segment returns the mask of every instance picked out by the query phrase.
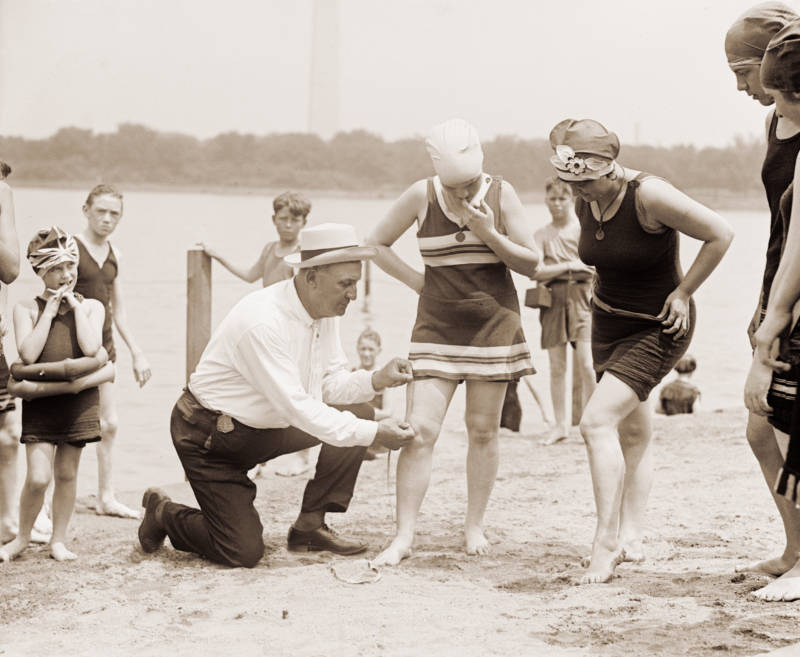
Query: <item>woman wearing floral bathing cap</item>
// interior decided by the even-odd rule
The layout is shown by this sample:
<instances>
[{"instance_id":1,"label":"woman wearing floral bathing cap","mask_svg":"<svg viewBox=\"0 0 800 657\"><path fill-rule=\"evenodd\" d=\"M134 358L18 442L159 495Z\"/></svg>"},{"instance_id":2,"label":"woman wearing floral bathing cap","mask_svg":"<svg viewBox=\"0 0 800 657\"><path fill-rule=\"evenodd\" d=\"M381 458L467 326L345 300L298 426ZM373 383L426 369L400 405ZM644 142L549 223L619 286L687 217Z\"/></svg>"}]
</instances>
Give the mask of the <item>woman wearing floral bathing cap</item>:
<instances>
[{"instance_id":1,"label":"woman wearing floral bathing cap","mask_svg":"<svg viewBox=\"0 0 800 657\"><path fill-rule=\"evenodd\" d=\"M786 231L784 220L789 217L780 212L780 198L792 181L795 161L800 151L800 126L773 109L766 115L766 135L767 147L761 173L770 212L770 224L765 267L758 304L747 331L752 343L754 333L764 316L771 287L778 265ZM761 64L770 39L798 16L791 8L781 2L766 2L754 6L738 17L725 36L725 50L729 65L736 77L738 88L766 107L774 103L773 97L762 88L760 77ZM746 433L748 441L771 491L784 460L779 445L779 432L788 432L793 400L782 394L777 400L769 418L759 413L749 412ZM781 516L786 536L784 553L777 557L744 565L736 570L779 576L795 564L800 546L800 513L790 501L772 492L773 498ZM771 383L788 390L782 380L785 376L755 362L753 369L754 377L760 377L759 385L765 392Z\"/></svg>"},{"instance_id":2,"label":"woman wearing floral bathing cap","mask_svg":"<svg viewBox=\"0 0 800 657\"><path fill-rule=\"evenodd\" d=\"M800 211L797 188L800 183L800 168L795 157L793 179L780 201L781 215L788 227L778 267L772 282L764 318L754 335L755 349L753 363L745 385L745 403L752 413L768 416L777 430L776 417L783 414L778 410L789 399L793 400L788 422L788 449L772 458L778 463L774 472L768 474L761 459L762 470L777 494L785 497L785 503L775 498L782 512L787 506L791 514L782 516L787 535L787 547L782 558L763 563L771 566L783 561L780 569L775 568L771 574L779 575L777 579L753 594L762 600L800 600L800 546L796 522L800 497L800 404L797 400L797 389L800 378L800 330L797 303L800 298ZM789 23L772 38L767 47L761 64L760 79L763 90L774 98L778 114L800 126L800 19ZM783 445L784 433L776 431L777 441ZM769 481L769 474L776 475ZM773 383L770 387L770 373Z\"/></svg>"},{"instance_id":3,"label":"woman wearing floral bathing cap","mask_svg":"<svg viewBox=\"0 0 800 657\"><path fill-rule=\"evenodd\" d=\"M567 119L556 125L549 136L554 153L551 161L559 178L570 184L577 198L576 209L580 224L579 255L583 263L595 267L597 274L592 304L592 353L598 384L585 406L580 428L587 447L597 510L597 523L590 562L581 583L596 583L610 581L618 562L643 560L642 537L646 504L652 481L653 462L650 447L651 436L649 394L687 350L696 321L692 295L718 264L732 240L732 230L719 215L688 197L662 179L623 167L616 160L620 148L617 136L596 121ZM678 257L679 232L704 242L684 277Z\"/></svg>"},{"instance_id":4,"label":"woman wearing floral bathing cap","mask_svg":"<svg viewBox=\"0 0 800 657\"><path fill-rule=\"evenodd\" d=\"M532 237L533 233L516 192L508 182L483 172L483 154L475 127L457 118L433 127L426 144L436 175L416 182L402 194L366 240L379 248L378 265L420 294L416 321L412 332L409 357L414 367L414 380L408 387L407 421L417 430L417 439L401 451L397 468L397 530L393 542L372 563L394 566L411 553L417 514L429 483L433 449L453 393L460 381L466 381L466 423L469 442L467 461L468 499L464 533L467 554L484 554L489 546L481 526L498 467L498 433L502 403L508 382L534 372L521 325L518 298L509 270L531 276L540 262ZM417 239L425 267L424 274L414 270L391 250L392 244L415 223Z\"/></svg>"}]
</instances>

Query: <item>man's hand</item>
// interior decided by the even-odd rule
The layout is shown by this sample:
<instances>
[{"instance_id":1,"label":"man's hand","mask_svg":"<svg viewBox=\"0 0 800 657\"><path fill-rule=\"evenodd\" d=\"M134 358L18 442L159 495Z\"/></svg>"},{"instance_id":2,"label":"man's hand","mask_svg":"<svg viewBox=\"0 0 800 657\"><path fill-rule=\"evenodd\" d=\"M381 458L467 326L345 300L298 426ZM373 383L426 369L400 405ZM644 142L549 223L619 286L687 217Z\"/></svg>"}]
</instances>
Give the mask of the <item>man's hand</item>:
<instances>
[{"instance_id":1,"label":"man's hand","mask_svg":"<svg viewBox=\"0 0 800 657\"><path fill-rule=\"evenodd\" d=\"M382 368L374 372L372 376L372 384L374 389L378 391L388 387L396 387L411 382L413 378L413 371L411 363L407 359L397 358L393 358Z\"/></svg>"},{"instance_id":2,"label":"man's hand","mask_svg":"<svg viewBox=\"0 0 800 657\"><path fill-rule=\"evenodd\" d=\"M374 442L391 450L396 450L402 448L413 440L416 434L415 430L406 422L401 422L393 418L388 418L378 423L378 428Z\"/></svg>"}]
</instances>

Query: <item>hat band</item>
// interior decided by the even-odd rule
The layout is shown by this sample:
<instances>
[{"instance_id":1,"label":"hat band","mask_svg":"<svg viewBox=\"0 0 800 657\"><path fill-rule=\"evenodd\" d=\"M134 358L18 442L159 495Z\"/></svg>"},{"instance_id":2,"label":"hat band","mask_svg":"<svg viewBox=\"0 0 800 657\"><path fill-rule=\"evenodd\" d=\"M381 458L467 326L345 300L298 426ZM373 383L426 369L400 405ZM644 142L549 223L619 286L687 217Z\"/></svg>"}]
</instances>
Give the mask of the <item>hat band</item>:
<instances>
[{"instance_id":1,"label":"hat band","mask_svg":"<svg viewBox=\"0 0 800 657\"><path fill-rule=\"evenodd\" d=\"M728 61L729 66L733 71L761 65L761 58L755 57L729 57Z\"/></svg>"},{"instance_id":2,"label":"hat band","mask_svg":"<svg viewBox=\"0 0 800 657\"><path fill-rule=\"evenodd\" d=\"M349 244L340 246L327 248L311 250L300 250L300 257L301 263L317 256L328 252L341 250L343 249L357 247L357 244Z\"/></svg>"}]
</instances>

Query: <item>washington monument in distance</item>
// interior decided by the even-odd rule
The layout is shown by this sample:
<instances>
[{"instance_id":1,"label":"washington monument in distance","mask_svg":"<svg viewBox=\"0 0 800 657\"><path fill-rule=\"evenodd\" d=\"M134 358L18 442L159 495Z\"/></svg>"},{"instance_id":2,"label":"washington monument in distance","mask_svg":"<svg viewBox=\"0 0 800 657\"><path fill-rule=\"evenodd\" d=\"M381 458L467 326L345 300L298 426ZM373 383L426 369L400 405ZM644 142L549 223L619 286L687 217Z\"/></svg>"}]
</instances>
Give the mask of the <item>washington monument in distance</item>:
<instances>
[{"instance_id":1,"label":"washington monument in distance","mask_svg":"<svg viewBox=\"0 0 800 657\"><path fill-rule=\"evenodd\" d=\"M308 131L328 140L339 130L339 13L338 0L312 0L312 49L309 86Z\"/></svg>"}]
</instances>

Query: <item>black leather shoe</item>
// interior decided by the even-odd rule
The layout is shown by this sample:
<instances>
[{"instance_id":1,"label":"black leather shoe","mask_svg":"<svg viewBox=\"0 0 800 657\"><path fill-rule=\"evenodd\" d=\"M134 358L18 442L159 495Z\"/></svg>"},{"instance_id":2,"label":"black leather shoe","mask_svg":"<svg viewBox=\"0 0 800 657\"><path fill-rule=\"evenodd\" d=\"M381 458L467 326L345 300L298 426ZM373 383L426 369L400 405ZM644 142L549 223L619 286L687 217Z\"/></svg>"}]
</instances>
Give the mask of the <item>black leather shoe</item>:
<instances>
[{"instance_id":1,"label":"black leather shoe","mask_svg":"<svg viewBox=\"0 0 800 657\"><path fill-rule=\"evenodd\" d=\"M324 523L321 527L310 531L300 531L293 527L290 528L287 541L289 550L294 552L327 551L343 555L352 555L361 553L367 549L367 545L345 539L339 536Z\"/></svg>"},{"instance_id":2,"label":"black leather shoe","mask_svg":"<svg viewBox=\"0 0 800 657\"><path fill-rule=\"evenodd\" d=\"M138 537L142 548L145 553L152 553L159 549L164 542L167 535L160 522L160 507L170 499L163 491L157 488L148 488L144 493L142 500L142 505L144 508L144 516L138 530Z\"/></svg>"}]
</instances>

